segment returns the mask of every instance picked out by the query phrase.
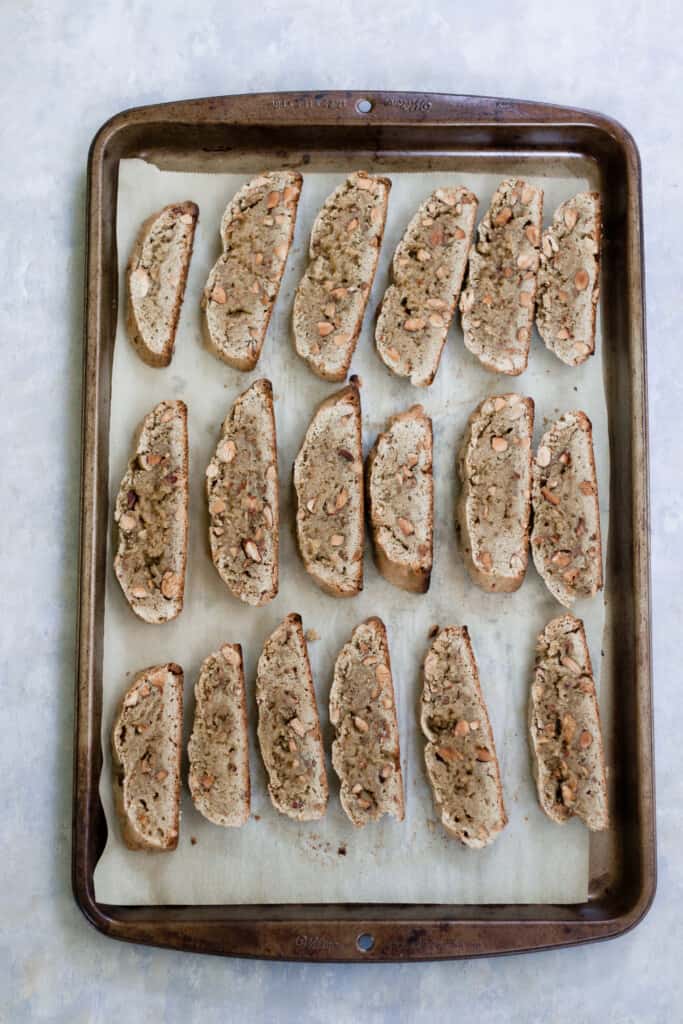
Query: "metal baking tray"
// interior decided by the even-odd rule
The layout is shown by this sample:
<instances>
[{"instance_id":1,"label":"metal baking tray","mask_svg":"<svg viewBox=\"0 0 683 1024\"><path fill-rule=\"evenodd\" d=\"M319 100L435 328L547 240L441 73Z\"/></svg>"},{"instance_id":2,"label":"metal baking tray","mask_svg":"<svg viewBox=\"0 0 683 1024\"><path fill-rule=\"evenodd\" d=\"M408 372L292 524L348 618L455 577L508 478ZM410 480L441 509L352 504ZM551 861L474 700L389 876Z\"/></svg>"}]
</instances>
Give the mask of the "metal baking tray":
<instances>
[{"instance_id":1,"label":"metal baking tray","mask_svg":"<svg viewBox=\"0 0 683 1024\"><path fill-rule=\"evenodd\" d=\"M88 178L79 616L77 653L72 874L75 899L90 922L106 935L127 941L221 955L316 961L397 961L458 958L563 946L621 935L640 921L652 902L656 884L652 717L646 383L640 162L635 142L621 125L599 114L530 102L469 96L371 92L284 93L210 98L139 108L118 114L99 130L89 151ZM611 463L607 574L611 581L606 627L619 642L607 644L602 667L603 688L613 695L606 726L613 822L609 832L591 837L588 901L577 905L443 905L366 904L202 906L118 906L96 902L93 876L108 830L98 791L102 763L101 728L103 631L108 508L108 441L112 363L117 313L116 203L119 160L137 156L169 168L200 171L234 169L246 155L259 156L265 166L295 157L301 164L353 157L361 167L380 167L386 159L412 168L492 168L512 163L535 169L589 160L599 180L604 206L602 313Z\"/></svg>"}]
</instances>

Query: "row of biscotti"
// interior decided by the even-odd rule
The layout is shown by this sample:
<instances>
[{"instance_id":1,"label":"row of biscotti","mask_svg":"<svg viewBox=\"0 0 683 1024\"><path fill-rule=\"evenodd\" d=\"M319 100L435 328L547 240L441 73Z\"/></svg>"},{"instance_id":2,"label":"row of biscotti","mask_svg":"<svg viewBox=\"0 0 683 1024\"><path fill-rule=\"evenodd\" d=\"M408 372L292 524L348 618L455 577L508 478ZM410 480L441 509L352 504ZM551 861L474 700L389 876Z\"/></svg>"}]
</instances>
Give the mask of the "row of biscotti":
<instances>
[{"instance_id":1,"label":"row of biscotti","mask_svg":"<svg viewBox=\"0 0 683 1024\"><path fill-rule=\"evenodd\" d=\"M407 227L392 260L392 279L379 310L375 336L378 353L389 370L421 387L433 382L459 298L465 344L489 370L516 375L526 370L535 311L537 327L548 348L569 366L581 364L594 352L601 234L600 194L583 192L561 204L542 236L543 191L522 180L512 179L501 182L480 224L476 243L472 246L479 199L467 188L437 188L423 201ZM362 327L384 232L391 181L359 171L350 175L326 200L312 227L308 266L294 296L292 324L296 350L318 376L334 382L346 378ZM204 336L208 349L238 370L252 370L258 362L293 238L302 178L298 172L279 171L257 176L242 187L227 206L219 228L223 250L209 276L202 298ZM152 366L167 366L171 360L199 210L195 203L185 202L165 207L142 224L128 267L128 332L138 354Z\"/></svg>"},{"instance_id":2,"label":"row of biscotti","mask_svg":"<svg viewBox=\"0 0 683 1024\"><path fill-rule=\"evenodd\" d=\"M426 740L425 763L436 807L446 830L469 847L480 848L492 842L507 822L494 739L467 628L447 627L436 634L424 661L420 722ZM598 704L582 622L568 615L550 622L538 639L529 706L529 732L534 775L542 810L560 824L577 814L593 831L608 825L606 778ZM388 814L404 820L404 796L396 702L386 630L380 619L371 617L356 628L336 659L329 699L330 719L335 731L331 761L340 781L340 803L352 823L359 828ZM154 851L175 849L179 834L184 672L172 663L140 671L126 692L112 732L115 801L127 846ZM272 803L279 812L301 822L323 817L329 800L324 750L306 640L299 615L291 614L268 637L257 666L258 738ZM220 826L240 827L249 819L251 793L246 699L241 645L227 643L204 660L195 689L194 723L189 744L189 788L196 808L210 821Z\"/></svg>"},{"instance_id":3,"label":"row of biscotti","mask_svg":"<svg viewBox=\"0 0 683 1024\"><path fill-rule=\"evenodd\" d=\"M577 596L593 596L603 585L599 507L590 422L583 412L567 412L550 426L532 458L533 400L508 393L484 399L471 416L459 454L458 469L461 484L457 523L465 563L473 581L488 591L509 592L519 588L527 571L529 539L536 567L557 600L569 607ZM391 418L368 455L364 480L359 388L352 383L324 401L314 415L294 464L297 540L305 567L318 586L334 596L354 596L362 590L366 503L378 569L392 584L422 594L429 588L433 559L434 498L432 421L418 405ZM145 621L157 624L173 619L182 611L187 555L188 509L187 410L181 401L160 402L145 419L116 500L115 513L119 537L114 569L130 606ZM275 418L271 382L258 380L237 399L223 425L215 453L206 470L210 546L213 563L233 595L253 606L264 605L277 594L279 582L279 491Z\"/></svg>"}]
</instances>

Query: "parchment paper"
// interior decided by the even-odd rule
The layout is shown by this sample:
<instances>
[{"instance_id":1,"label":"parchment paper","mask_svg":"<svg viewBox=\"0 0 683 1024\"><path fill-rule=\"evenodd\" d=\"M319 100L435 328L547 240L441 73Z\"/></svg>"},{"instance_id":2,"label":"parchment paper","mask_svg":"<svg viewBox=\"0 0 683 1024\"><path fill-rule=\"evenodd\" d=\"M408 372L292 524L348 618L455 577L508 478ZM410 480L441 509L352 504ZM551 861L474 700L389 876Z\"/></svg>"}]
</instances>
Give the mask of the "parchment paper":
<instances>
[{"instance_id":1,"label":"parchment paper","mask_svg":"<svg viewBox=\"0 0 683 1024\"><path fill-rule=\"evenodd\" d=\"M189 407L191 486L190 552L185 607L178 621L162 626L147 626L130 612L108 561L104 642L102 795L110 837L95 874L96 899L121 904L303 902L566 903L587 899L589 834L577 820L561 828L547 819L538 808L530 772L526 730L526 705L536 634L560 609L531 566L521 590L511 595L488 595L469 582L454 537L455 455L469 413L486 394L510 390L531 395L536 401L536 444L546 420L569 408L583 408L593 421L605 549L607 540L609 479L607 427L601 354L579 369L564 367L534 335L528 372L517 378L491 375L465 350L459 326L453 326L434 385L420 390L390 375L377 357L372 339L374 313L388 281L388 266L395 246L419 202L437 185L466 184L479 195L481 217L499 180L511 171L502 164L494 173L394 173L385 238L364 328L351 369L362 377L363 434L366 452L389 416L420 400L433 418L435 435L435 569L427 596L407 595L380 578L366 549L364 592L352 601L322 595L305 572L296 552L292 529L291 466L315 407L336 388L315 378L293 350L288 329L293 293L305 265L309 231L320 204L353 166L339 163L334 173L306 171L295 239L260 363L249 375L224 366L201 346L199 296L219 249L218 227L225 204L250 174L193 174L162 171L140 160L123 160L120 167L117 230L121 288L113 372L110 443L110 509L129 457L134 429L161 398L183 398ZM254 671L264 640L287 612L300 611L306 629L315 629L321 638L309 646L326 746L331 740L327 704L334 658L356 624L371 614L381 615L388 629L398 706L406 798L406 821L387 819L356 832L339 808L337 780L328 764L331 794L327 816L319 823L298 824L278 814L270 804L255 738ZM184 791L178 851L155 856L126 850L113 812L109 737L118 702L136 670L158 662L175 661L185 668L185 734L189 733L193 709L193 688L202 659L226 640L242 642L250 706L252 818L243 829L220 829L201 818ZM417 715L420 668L432 624L468 624L499 753L509 825L489 849L468 851L443 832L434 812L425 773ZM223 419L236 396L261 375L274 382L282 496L280 594L263 609L250 609L232 597L209 560L203 477ZM139 224L162 205L189 198L200 204L200 218L173 363L165 370L147 368L136 356L124 333L124 270ZM547 178L529 177L545 189L546 224L558 203L590 184L567 169ZM583 618L597 674L605 608L600 597L577 604L575 613Z\"/></svg>"}]
</instances>

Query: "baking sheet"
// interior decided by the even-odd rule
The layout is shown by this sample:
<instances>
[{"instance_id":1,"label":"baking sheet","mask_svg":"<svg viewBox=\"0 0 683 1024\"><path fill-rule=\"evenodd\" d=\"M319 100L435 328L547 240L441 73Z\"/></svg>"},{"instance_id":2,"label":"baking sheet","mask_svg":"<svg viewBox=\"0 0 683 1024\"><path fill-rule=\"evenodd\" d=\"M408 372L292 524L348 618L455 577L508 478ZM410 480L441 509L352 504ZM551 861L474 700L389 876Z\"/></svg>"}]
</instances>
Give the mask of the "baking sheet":
<instances>
[{"instance_id":1,"label":"baking sheet","mask_svg":"<svg viewBox=\"0 0 683 1024\"><path fill-rule=\"evenodd\" d=\"M147 626L130 612L112 570L110 549L105 599L101 794L109 829L107 845L94 873L97 901L127 905L313 902L490 903L576 903L588 898L589 834L577 820L561 828L544 817L537 804L529 767L526 731L526 705L535 636L560 609L532 568L517 594L488 595L469 582L454 538L455 455L469 412L488 394L509 390L531 395L536 403L536 443L546 421L568 408L583 408L593 421L604 550L607 546L609 478L607 420L599 329L598 356L579 368L564 367L534 335L528 371L519 378L492 375L465 350L458 324L452 326L437 377L430 389L416 389L388 373L373 350L373 314L386 287L391 254L417 204L438 185L466 184L479 195L481 216L499 180L514 169L500 164L495 173L397 172L383 164L393 183L384 242L363 332L351 368L362 377L363 433L366 453L389 416L420 400L434 420L435 562L430 591L424 596L404 594L379 577L367 547L364 592L346 602L322 594L306 574L297 555L292 527L291 466L316 405L337 387L315 379L291 347L289 321L293 293L305 265L310 228L321 202L354 166L339 160L334 174L306 168L294 243L260 363L247 375L224 365L202 348L199 312L201 290L219 250L218 227L226 203L250 175L264 169L257 159L248 173L192 174L163 171L138 159L120 162L117 231L121 291L113 369L110 435L110 508L125 469L135 428L161 398L182 398L188 403L190 440L190 549L185 607L178 620L160 627ZM290 610L321 636L309 648L327 750L332 739L326 706L335 656L355 625L373 613L382 616L388 629L398 707L406 801L405 822L386 819L357 832L339 808L337 781L328 762L331 796L326 817L319 823L296 823L278 814L270 804L255 737L254 672L264 639ZM252 818L242 830L220 829L201 818L184 790L180 841L176 852L154 856L125 849L113 809L109 736L121 695L138 669L157 662L176 661L185 668L185 736L190 732L194 685L202 659L225 641L242 643L250 708ZM468 851L444 833L435 816L425 775L417 713L421 664L431 625L468 624L496 739L509 824L490 849ZM253 610L233 598L216 573L208 553L204 474L225 415L237 395L261 375L274 383L282 502L280 594L264 608ZM167 369L149 369L137 357L125 336L124 268L140 223L163 204L188 199L200 204L200 216L174 358ZM561 200L596 183L551 164L548 176L527 175L545 190L546 224ZM605 601L579 601L574 610L584 621L598 684Z\"/></svg>"}]
</instances>

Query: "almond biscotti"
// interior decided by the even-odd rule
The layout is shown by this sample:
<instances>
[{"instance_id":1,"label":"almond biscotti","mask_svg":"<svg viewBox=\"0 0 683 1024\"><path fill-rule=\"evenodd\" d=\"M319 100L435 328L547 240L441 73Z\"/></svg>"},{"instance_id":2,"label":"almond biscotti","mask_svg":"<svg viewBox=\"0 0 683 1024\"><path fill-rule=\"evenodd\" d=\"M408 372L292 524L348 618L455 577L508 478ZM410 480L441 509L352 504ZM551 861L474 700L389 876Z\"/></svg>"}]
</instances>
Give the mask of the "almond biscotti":
<instances>
[{"instance_id":1,"label":"almond biscotti","mask_svg":"<svg viewBox=\"0 0 683 1024\"><path fill-rule=\"evenodd\" d=\"M300 616L290 613L266 641L258 663L256 682L256 699L258 710L258 737L263 761L268 777L268 790L274 807L283 814L299 821L317 820L325 814L328 797L328 788L319 719L308 653Z\"/></svg>"},{"instance_id":2,"label":"almond biscotti","mask_svg":"<svg viewBox=\"0 0 683 1024\"><path fill-rule=\"evenodd\" d=\"M466 266L475 225L478 202L477 197L465 187L436 189L421 205L409 225L394 254L392 265L393 282L384 295L376 327L375 337L379 355L390 370L400 376L408 377L414 386L428 386L433 382L456 306Z\"/></svg>"},{"instance_id":3,"label":"almond biscotti","mask_svg":"<svg viewBox=\"0 0 683 1024\"><path fill-rule=\"evenodd\" d=\"M277 297L294 233L302 176L295 171L278 171L257 176L242 187L229 204L223 216L220 231L224 250L210 273L202 299L204 337L207 348L221 360L240 370L252 370L256 365L261 353L272 312Z\"/></svg>"},{"instance_id":4,"label":"almond biscotti","mask_svg":"<svg viewBox=\"0 0 683 1024\"><path fill-rule=\"evenodd\" d=\"M183 607L188 539L188 453L187 410L185 404L179 401L161 401L145 418L139 432L134 454L129 463L116 498L114 516L118 529L118 547L114 562L115 572L128 602L135 614L148 623L158 624L172 620L179 615Z\"/></svg>"},{"instance_id":5,"label":"almond biscotti","mask_svg":"<svg viewBox=\"0 0 683 1024\"><path fill-rule=\"evenodd\" d=\"M446 627L434 639L424 662L421 708L421 727L426 738L425 757L427 772L433 791L435 804L445 829L467 847L481 848L492 842L507 823L500 776L493 735L480 685L477 666L466 627Z\"/></svg>"},{"instance_id":6,"label":"almond biscotti","mask_svg":"<svg viewBox=\"0 0 683 1024\"><path fill-rule=\"evenodd\" d=\"M460 305L465 346L490 370L511 375L521 374L527 367L535 304L543 212L543 191L522 180L510 179L501 183L493 196L490 206L478 228L478 240L470 253L466 285L460 297Z\"/></svg>"},{"instance_id":7,"label":"almond biscotti","mask_svg":"<svg viewBox=\"0 0 683 1024\"><path fill-rule=\"evenodd\" d=\"M523 581L527 569L531 503L532 442L534 419L534 404L532 399L513 394L491 396L483 401L470 417L458 458L458 471L461 487L458 503L458 533L466 567L473 582L488 591L509 592L517 590Z\"/></svg>"},{"instance_id":8,"label":"almond biscotti","mask_svg":"<svg viewBox=\"0 0 683 1024\"><path fill-rule=\"evenodd\" d=\"M174 850L178 844L180 809L180 782L183 700L183 671L177 664L169 663L145 669L138 673L124 696L112 730L112 750L114 766L114 800L125 844L131 849L155 852Z\"/></svg>"},{"instance_id":9,"label":"almond biscotti","mask_svg":"<svg viewBox=\"0 0 683 1024\"><path fill-rule=\"evenodd\" d=\"M542 235L536 317L536 326L547 347L567 365L576 366L586 361L595 351L596 314L599 295L599 269L601 234L601 206L599 193L580 193L561 204L555 212L552 225Z\"/></svg>"},{"instance_id":10,"label":"almond biscotti","mask_svg":"<svg viewBox=\"0 0 683 1024\"><path fill-rule=\"evenodd\" d=\"M332 746L332 763L341 783L340 798L344 811L356 827L361 827L389 813L400 821L404 819L404 800L397 715L388 643L384 623L374 616L355 628L349 642L344 645L336 659L330 697L330 720L337 734Z\"/></svg>"},{"instance_id":11,"label":"almond biscotti","mask_svg":"<svg viewBox=\"0 0 683 1024\"><path fill-rule=\"evenodd\" d=\"M210 548L213 561L221 577L234 595L249 605L260 606L271 600L278 592L279 568L279 497L276 433L271 382L264 378L253 383L235 402L223 425L216 451L206 471Z\"/></svg>"},{"instance_id":12,"label":"almond biscotti","mask_svg":"<svg viewBox=\"0 0 683 1024\"><path fill-rule=\"evenodd\" d=\"M391 181L387 178L371 176L360 170L350 175L326 200L313 225L309 249L310 262L295 294L292 323L296 350L318 376L330 381L345 380L360 332L377 265L384 229Z\"/></svg>"},{"instance_id":13,"label":"almond biscotti","mask_svg":"<svg viewBox=\"0 0 683 1024\"><path fill-rule=\"evenodd\" d=\"M193 728L188 747L189 765L188 784L195 806L204 817L215 824L226 827L240 827L248 820L250 811L250 781L246 698L241 645L226 644L203 660L195 690L195 707Z\"/></svg>"},{"instance_id":14,"label":"almond biscotti","mask_svg":"<svg viewBox=\"0 0 683 1024\"><path fill-rule=\"evenodd\" d=\"M296 524L298 546L306 569L318 585L331 596L348 597L358 594L363 585L364 514L362 442L360 397L356 385L349 385L322 402L312 419L294 464L293 478L297 505Z\"/></svg>"},{"instance_id":15,"label":"almond biscotti","mask_svg":"<svg viewBox=\"0 0 683 1024\"><path fill-rule=\"evenodd\" d=\"M607 784L599 710L590 657L582 621L568 614L550 621L537 640L535 668L529 703L529 731L533 770L541 807L552 820L562 824L575 814L593 831L605 830L609 824Z\"/></svg>"},{"instance_id":16,"label":"almond biscotti","mask_svg":"<svg viewBox=\"0 0 683 1024\"><path fill-rule=\"evenodd\" d=\"M419 404L388 420L387 429L379 435L367 459L367 493L376 564L383 576L395 585L412 592L425 593L429 588L433 559L434 492L432 463L433 453L432 421Z\"/></svg>"},{"instance_id":17,"label":"almond biscotti","mask_svg":"<svg viewBox=\"0 0 683 1024\"><path fill-rule=\"evenodd\" d=\"M200 209L192 201L167 206L147 219L140 228L127 268L127 329L130 340L141 359L152 367L165 367L171 362L193 246L194 235Z\"/></svg>"},{"instance_id":18,"label":"almond biscotti","mask_svg":"<svg viewBox=\"0 0 683 1024\"><path fill-rule=\"evenodd\" d=\"M598 492L592 438L592 423L582 411L565 412L542 436L533 466L532 500L534 517L531 541L534 564L552 594L566 607L571 607L576 597L593 597L603 586L602 552Z\"/></svg>"}]
</instances>

